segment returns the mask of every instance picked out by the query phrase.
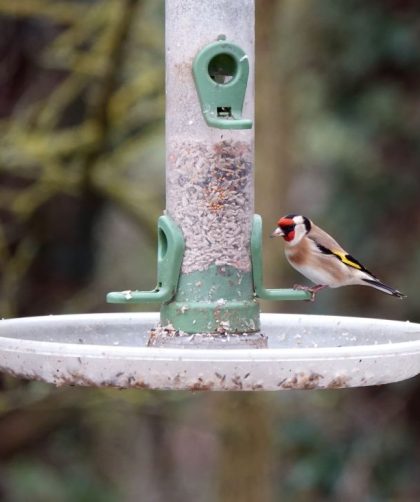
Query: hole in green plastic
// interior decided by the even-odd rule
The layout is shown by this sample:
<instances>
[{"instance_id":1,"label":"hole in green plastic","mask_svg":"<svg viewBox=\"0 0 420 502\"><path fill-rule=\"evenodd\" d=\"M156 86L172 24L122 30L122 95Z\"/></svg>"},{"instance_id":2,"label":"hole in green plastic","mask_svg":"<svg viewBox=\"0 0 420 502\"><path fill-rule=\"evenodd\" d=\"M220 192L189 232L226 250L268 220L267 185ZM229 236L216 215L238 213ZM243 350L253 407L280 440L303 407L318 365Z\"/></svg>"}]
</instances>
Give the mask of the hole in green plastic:
<instances>
[{"instance_id":1,"label":"hole in green plastic","mask_svg":"<svg viewBox=\"0 0 420 502\"><path fill-rule=\"evenodd\" d=\"M210 77L217 83L222 84L226 84L233 80L237 73L237 64L235 59L232 55L225 53L221 53L214 56L210 61L208 65L208 72Z\"/></svg>"},{"instance_id":2,"label":"hole in green plastic","mask_svg":"<svg viewBox=\"0 0 420 502\"><path fill-rule=\"evenodd\" d=\"M168 240L166 234L162 228L159 228L158 235L158 242L159 240L158 250L159 260L161 260L165 258L168 248Z\"/></svg>"}]
</instances>

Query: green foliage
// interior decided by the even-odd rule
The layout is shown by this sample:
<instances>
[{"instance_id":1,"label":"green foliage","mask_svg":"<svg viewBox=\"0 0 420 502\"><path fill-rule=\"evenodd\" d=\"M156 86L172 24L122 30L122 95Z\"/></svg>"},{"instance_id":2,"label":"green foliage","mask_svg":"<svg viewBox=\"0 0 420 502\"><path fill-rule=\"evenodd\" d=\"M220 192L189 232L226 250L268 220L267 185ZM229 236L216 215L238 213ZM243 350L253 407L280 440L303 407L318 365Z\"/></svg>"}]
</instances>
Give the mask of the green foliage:
<instances>
[{"instance_id":1,"label":"green foliage","mask_svg":"<svg viewBox=\"0 0 420 502\"><path fill-rule=\"evenodd\" d=\"M150 172L150 147L156 148L156 133L160 134L163 111L162 14L162 2L139 2L135 0L76 2L54 2L38 0L22 2L12 8L9 2L0 2L0 15L5 26L23 26L30 19L35 33L45 33L47 41L38 53L30 54L36 67L34 74L35 81L22 82L23 92L11 105L12 112L0 122L0 174L9 181L0 190L0 208L17 225L28 226L47 203L66 196L81 202L93 193L103 200L114 203L145 229L146 235L154 238L156 217L161 211L163 186L162 167L157 171L158 176ZM3 226L0 232L0 260L4 274L0 280L0 288L3 292L0 309L7 316L19 314L19 285L24 279L45 239L31 231L19 237L16 250L10 253L11 242ZM142 187L140 191L132 181L134 173Z\"/></svg>"},{"instance_id":2,"label":"green foliage","mask_svg":"<svg viewBox=\"0 0 420 502\"><path fill-rule=\"evenodd\" d=\"M408 300L388 310L388 301L379 295L371 295L357 288L349 288L336 294L325 294L318 304L318 311L384 317L418 320L420 315L410 277L420 273L416 265L418 253L417 237L420 232L418 197L420 186L418 167L420 152L417 139L420 122L417 112L419 77L415 70L420 62L416 24L419 8L415 3L350 1L336 2L328 0L324 2L310 1L294 13L293 23L304 28L303 33L295 36L282 51L285 70L290 74L289 90L293 104L294 130L291 147L295 153L295 165L299 166L298 177L315 181L312 191L297 190L297 196L292 202L298 210L303 201L305 211L335 236L356 257L381 278L406 292Z\"/></svg>"},{"instance_id":3,"label":"green foliage","mask_svg":"<svg viewBox=\"0 0 420 502\"><path fill-rule=\"evenodd\" d=\"M8 495L9 499L15 502L22 502L30 500L34 502L70 502L74 501L87 502L94 500L100 500L106 502L113 502L119 500L117 493L113 492L112 488L105 486L103 480L95 478L95 473L91 472L91 467L85 457L74 459L75 464L64 470L52 467L47 464L29 456L22 461L18 459L10 463L6 470L6 474L10 488Z\"/></svg>"}]
</instances>

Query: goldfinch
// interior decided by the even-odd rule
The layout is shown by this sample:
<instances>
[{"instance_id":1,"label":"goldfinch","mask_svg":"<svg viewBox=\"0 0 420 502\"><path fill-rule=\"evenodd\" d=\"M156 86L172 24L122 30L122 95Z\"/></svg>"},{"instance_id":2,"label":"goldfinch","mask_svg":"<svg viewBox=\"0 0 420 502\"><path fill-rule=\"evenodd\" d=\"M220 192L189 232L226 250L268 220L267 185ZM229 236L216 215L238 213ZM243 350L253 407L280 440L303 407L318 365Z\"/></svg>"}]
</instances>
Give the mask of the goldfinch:
<instances>
[{"instance_id":1,"label":"goldfinch","mask_svg":"<svg viewBox=\"0 0 420 502\"><path fill-rule=\"evenodd\" d=\"M301 215L289 214L279 219L276 227L270 237L283 237L285 244L285 255L291 266L316 284L312 287L295 285L295 289L305 290L311 292L311 301L314 301L317 292L327 287L334 288L350 285L361 285L373 287L385 293L401 299L406 297L401 292L383 283L347 252L328 234L306 217Z\"/></svg>"}]
</instances>

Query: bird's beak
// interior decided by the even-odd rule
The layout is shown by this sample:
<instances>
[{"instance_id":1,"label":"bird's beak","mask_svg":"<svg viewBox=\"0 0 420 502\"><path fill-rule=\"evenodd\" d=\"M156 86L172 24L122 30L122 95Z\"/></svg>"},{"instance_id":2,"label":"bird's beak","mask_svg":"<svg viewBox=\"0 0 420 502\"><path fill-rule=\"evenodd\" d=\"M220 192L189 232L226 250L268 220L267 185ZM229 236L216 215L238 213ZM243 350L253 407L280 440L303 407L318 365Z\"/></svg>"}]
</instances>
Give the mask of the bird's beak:
<instances>
[{"instance_id":1,"label":"bird's beak","mask_svg":"<svg viewBox=\"0 0 420 502\"><path fill-rule=\"evenodd\" d=\"M283 231L279 228L281 227L276 227L276 228L270 235L271 238L276 237L280 237L285 235Z\"/></svg>"}]
</instances>

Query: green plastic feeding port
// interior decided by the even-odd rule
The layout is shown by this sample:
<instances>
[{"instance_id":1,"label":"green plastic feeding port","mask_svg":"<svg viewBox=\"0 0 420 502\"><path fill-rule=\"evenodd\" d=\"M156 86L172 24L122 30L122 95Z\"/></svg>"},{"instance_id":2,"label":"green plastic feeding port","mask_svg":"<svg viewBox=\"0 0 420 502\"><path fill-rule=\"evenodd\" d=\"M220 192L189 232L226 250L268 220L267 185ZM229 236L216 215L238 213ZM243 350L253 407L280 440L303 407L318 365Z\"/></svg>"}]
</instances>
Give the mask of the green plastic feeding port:
<instances>
[{"instance_id":1,"label":"green plastic feeding port","mask_svg":"<svg viewBox=\"0 0 420 502\"><path fill-rule=\"evenodd\" d=\"M260 311L257 299L270 300L310 300L310 293L291 289L266 289L263 284L262 237L262 220L260 215L254 215L250 242L252 272L240 271L229 265L214 265L205 270L183 275L181 271L185 247L184 238L180 229L170 217L165 215L160 217L158 221L158 279L156 288L151 291L128 290L108 293L107 298L108 303L161 303L161 326L170 326L182 332L193 334L203 333L226 334L257 333L260 329Z\"/></svg>"},{"instance_id":2,"label":"green plastic feeding port","mask_svg":"<svg viewBox=\"0 0 420 502\"><path fill-rule=\"evenodd\" d=\"M157 284L155 290L147 291L127 290L119 292L111 292L107 294L107 303L148 303L165 302L171 300L176 293L182 262L183 255L185 246L182 232L169 216L163 215L158 219L158 231Z\"/></svg>"},{"instance_id":3,"label":"green plastic feeding port","mask_svg":"<svg viewBox=\"0 0 420 502\"><path fill-rule=\"evenodd\" d=\"M225 36L220 36L217 41L206 46L196 56L193 63L193 73L196 86L201 105L203 115L207 123L211 127L223 129L252 129L252 120L242 118L242 111L249 74L249 63L247 54L238 46L225 40Z\"/></svg>"},{"instance_id":4,"label":"green plastic feeding port","mask_svg":"<svg viewBox=\"0 0 420 502\"><path fill-rule=\"evenodd\" d=\"M290 289L268 289L263 286L263 269L262 246L262 219L260 215L254 214L251 238L251 250L252 266L254 287L256 297L265 300L310 300L311 296L309 292L300 290Z\"/></svg>"}]
</instances>

